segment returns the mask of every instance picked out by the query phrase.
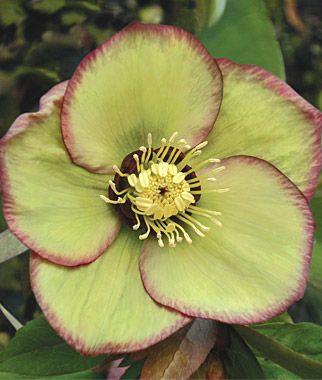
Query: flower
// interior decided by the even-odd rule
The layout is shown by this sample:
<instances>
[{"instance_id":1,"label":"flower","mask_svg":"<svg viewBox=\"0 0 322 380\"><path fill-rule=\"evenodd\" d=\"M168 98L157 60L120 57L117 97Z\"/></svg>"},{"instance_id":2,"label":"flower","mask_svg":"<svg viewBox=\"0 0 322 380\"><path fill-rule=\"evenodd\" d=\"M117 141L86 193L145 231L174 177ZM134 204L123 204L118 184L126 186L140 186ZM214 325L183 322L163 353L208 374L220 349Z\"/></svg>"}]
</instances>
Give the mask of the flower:
<instances>
[{"instance_id":1,"label":"flower","mask_svg":"<svg viewBox=\"0 0 322 380\"><path fill-rule=\"evenodd\" d=\"M304 294L312 246L313 222L307 202L316 186L321 165L321 114L278 78L257 67L237 64L225 59L214 60L203 46L190 34L173 26L144 25L135 23L116 34L82 61L70 81L55 86L41 99L39 111L19 116L1 143L1 177L4 213L10 229L32 251L30 267L32 289L46 317L59 334L78 350L86 354L139 350L160 341L197 317L242 324L266 320L281 312Z\"/></svg>"}]
</instances>

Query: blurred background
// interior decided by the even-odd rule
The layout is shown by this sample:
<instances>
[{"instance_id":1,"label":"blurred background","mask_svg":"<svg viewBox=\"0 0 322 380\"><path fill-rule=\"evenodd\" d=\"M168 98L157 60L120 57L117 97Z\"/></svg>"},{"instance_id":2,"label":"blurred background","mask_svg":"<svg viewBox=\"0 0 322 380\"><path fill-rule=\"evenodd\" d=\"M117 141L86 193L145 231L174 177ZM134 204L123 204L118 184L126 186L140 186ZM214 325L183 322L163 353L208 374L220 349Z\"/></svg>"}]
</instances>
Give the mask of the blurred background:
<instances>
[{"instance_id":1,"label":"blurred background","mask_svg":"<svg viewBox=\"0 0 322 380\"><path fill-rule=\"evenodd\" d=\"M284 76L282 55L284 60L286 81L298 92L318 108L322 109L322 0L316 0L255 0L173 0L155 1L149 0L0 0L0 135L3 136L13 121L19 114L37 109L39 97L55 84L69 78L82 58L114 33L132 21L137 20L148 23L162 23L180 26L199 36L202 42L208 41L211 32L213 44L218 44L214 48L215 55L221 57L227 50L227 56L241 63L254 63L260 65L265 62L266 68L278 75ZM28 263L28 253L0 265L0 302L22 322L30 320L39 312L29 286ZM322 324L322 281L315 275L303 300L291 308L290 313L295 321L312 321ZM241 38L245 37L250 47L256 46L257 30L262 36L264 24L270 28L269 33L274 33L280 45L281 51L275 45L273 54L263 38L260 39L259 54L254 51L254 58L250 59L235 47L233 40L240 45ZM0 349L6 345L14 331L4 317L0 314ZM322 212L321 191L319 196L313 200L314 209L320 210L320 214L316 213L318 227L322 225L321 216ZM7 228L5 222L0 214L0 224L1 232ZM225 48L224 41L229 36L230 51ZM272 55L272 63L266 63L265 55ZM318 228L317 238L322 240L322 229ZM236 25L240 28L237 35L233 33ZM322 243L317 242L317 246L322 247Z\"/></svg>"}]
</instances>

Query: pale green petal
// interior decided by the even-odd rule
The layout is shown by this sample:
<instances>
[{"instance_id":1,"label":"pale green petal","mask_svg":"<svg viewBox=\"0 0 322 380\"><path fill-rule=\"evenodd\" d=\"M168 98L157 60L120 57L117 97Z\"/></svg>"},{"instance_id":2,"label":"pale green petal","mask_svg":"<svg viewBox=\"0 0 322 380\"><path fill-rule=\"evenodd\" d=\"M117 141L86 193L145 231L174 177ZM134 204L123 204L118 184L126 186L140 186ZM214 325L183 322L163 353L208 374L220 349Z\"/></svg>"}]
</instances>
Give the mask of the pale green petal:
<instances>
[{"instance_id":1,"label":"pale green petal","mask_svg":"<svg viewBox=\"0 0 322 380\"><path fill-rule=\"evenodd\" d=\"M114 164L120 165L125 156L143 145L147 145L147 136L151 131L155 148L160 145L161 138L169 139L174 132L178 130L180 138L185 138L191 145L199 142L208 135L213 126L220 106L222 95L222 77L217 65L207 51L191 34L172 26L146 25L135 23L124 29L106 42L83 60L70 81L66 92L62 116L64 140L74 161L82 166L98 172L108 172Z\"/></svg>"},{"instance_id":2,"label":"pale green petal","mask_svg":"<svg viewBox=\"0 0 322 380\"><path fill-rule=\"evenodd\" d=\"M78 350L86 354L94 354L114 352L126 352L142 349L163 339L190 321L188 318L155 303L146 292L141 281L138 265L139 252L141 244L135 233L127 228L123 228L109 249L93 263L75 268L68 268L54 265L34 255L31 259L31 277L32 287L38 302L48 320L64 339Z\"/></svg>"},{"instance_id":3,"label":"pale green petal","mask_svg":"<svg viewBox=\"0 0 322 380\"><path fill-rule=\"evenodd\" d=\"M294 91L284 82L271 74L255 66L239 65L227 60L218 60L224 79L224 96L220 112L213 131L209 137L209 148L204 152L205 156L222 158L240 154L256 156L272 163L294 182L307 197L311 197L316 186L322 164L321 143L322 114Z\"/></svg>"},{"instance_id":4,"label":"pale green petal","mask_svg":"<svg viewBox=\"0 0 322 380\"><path fill-rule=\"evenodd\" d=\"M222 223L222 227L218 227L205 218L199 220L212 228L203 239L191 233L194 238L191 246L184 242L178 243L175 248L159 248L153 239L149 240L143 248L140 264L142 278L146 289L157 302L176 309L188 315L214 319L228 323L249 323L260 322L280 313L302 296L305 288L312 246L313 224L311 214L304 197L290 181L272 166L264 161L252 157L240 156L224 160L225 170L217 174L217 181L209 183L209 189L230 188L228 192L203 194L198 206L223 213L217 217ZM207 185L202 188L207 191Z\"/></svg>"},{"instance_id":5,"label":"pale green petal","mask_svg":"<svg viewBox=\"0 0 322 380\"><path fill-rule=\"evenodd\" d=\"M115 211L101 200L99 195L107 192L109 177L91 173L73 164L69 157L62 141L60 126L61 101L67 84L62 84L52 89L41 101L41 108L39 112L21 115L15 122L2 142L1 149L1 173L4 213L10 229L24 244L42 256L54 262L66 265L75 265L88 263L98 257L114 239L119 228L119 222Z\"/></svg>"}]
</instances>

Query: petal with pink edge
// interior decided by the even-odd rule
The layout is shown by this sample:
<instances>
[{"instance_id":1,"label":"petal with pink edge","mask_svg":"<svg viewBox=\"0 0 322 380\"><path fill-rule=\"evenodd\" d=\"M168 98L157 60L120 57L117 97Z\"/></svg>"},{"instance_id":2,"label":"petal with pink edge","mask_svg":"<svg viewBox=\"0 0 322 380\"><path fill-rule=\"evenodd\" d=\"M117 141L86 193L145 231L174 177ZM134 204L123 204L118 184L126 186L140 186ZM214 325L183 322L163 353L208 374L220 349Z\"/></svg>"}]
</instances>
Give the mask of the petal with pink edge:
<instances>
[{"instance_id":1,"label":"petal with pink edge","mask_svg":"<svg viewBox=\"0 0 322 380\"><path fill-rule=\"evenodd\" d=\"M226 59L220 59L218 62L223 75L224 85L224 96L220 113L216 122L213 132L209 137L211 149L208 149L208 155L222 158L240 154L256 156L270 162L280 170L295 183L308 198L312 196L318 180L322 164L321 141L322 114L300 96L284 82L268 72L255 66L245 65L238 65Z\"/></svg>"},{"instance_id":2,"label":"petal with pink edge","mask_svg":"<svg viewBox=\"0 0 322 380\"><path fill-rule=\"evenodd\" d=\"M73 268L68 268L52 264L35 255L31 256L31 281L33 290L40 305L47 319L63 338L77 350L85 354L117 353L140 350L165 338L192 320L178 312L159 305L152 300L144 288L140 276L138 264L141 243L133 233L124 228L120 232L118 236L107 252L90 265Z\"/></svg>"},{"instance_id":3,"label":"petal with pink edge","mask_svg":"<svg viewBox=\"0 0 322 380\"><path fill-rule=\"evenodd\" d=\"M90 173L74 164L70 159L62 141L60 126L60 114L62 98L66 87L66 82L55 87L42 98L39 112L21 115L15 122L1 143L1 176L4 214L10 230L26 245L43 257L56 263L64 265L76 265L88 263L94 260L111 244L119 229L119 221L113 209L106 205L98 195L106 193L108 185L108 177L97 174Z\"/></svg>"},{"instance_id":4,"label":"petal with pink edge","mask_svg":"<svg viewBox=\"0 0 322 380\"><path fill-rule=\"evenodd\" d=\"M302 296L305 288L312 246L313 226L312 217L305 198L291 182L274 167L266 162L253 157L237 156L224 160L225 170L217 174L216 188L231 188L226 193L210 192L214 187L202 187L207 193L203 194L198 205L207 209L213 210L223 213L217 218L222 222L222 227L203 222L211 228L204 238L196 236L191 246L182 242L174 248L159 248L153 239L145 243L140 260L141 275L146 289L157 302L176 309L188 315L214 319L224 322L246 324L266 320L282 312Z\"/></svg>"},{"instance_id":5,"label":"petal with pink edge","mask_svg":"<svg viewBox=\"0 0 322 380\"><path fill-rule=\"evenodd\" d=\"M69 82L64 101L62 116L62 125L64 140L74 162L95 172L109 172L113 164L120 164L128 153L136 150L147 142L147 136L150 131L157 145L162 138L168 138L176 131L191 144L198 143L207 136L214 124L222 98L222 77L217 65L207 51L191 34L173 26L149 25L134 23L116 34L84 59Z\"/></svg>"}]
</instances>

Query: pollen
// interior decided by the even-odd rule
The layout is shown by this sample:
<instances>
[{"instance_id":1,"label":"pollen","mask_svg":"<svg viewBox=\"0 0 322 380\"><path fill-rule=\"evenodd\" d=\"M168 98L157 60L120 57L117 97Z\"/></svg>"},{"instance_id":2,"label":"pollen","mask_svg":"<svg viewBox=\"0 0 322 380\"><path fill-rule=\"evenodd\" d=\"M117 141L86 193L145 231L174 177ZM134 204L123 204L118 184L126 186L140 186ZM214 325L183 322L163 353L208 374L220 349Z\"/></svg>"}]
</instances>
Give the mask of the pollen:
<instances>
[{"instance_id":1,"label":"pollen","mask_svg":"<svg viewBox=\"0 0 322 380\"><path fill-rule=\"evenodd\" d=\"M192 234L204 238L211 227L203 224L202 218L219 228L223 226L219 219L221 212L198 207L197 203L201 196L207 196L208 192L225 193L231 189L225 188L203 189L205 182L212 183L216 181L215 175L226 168L220 164L220 159L213 158L206 160L198 160L203 148L209 143L205 141L192 148L185 139L177 140L177 131L168 140L163 137L159 148L153 149L152 144L152 134L148 133L147 146L142 146L124 159L120 169L117 165L112 166L115 172L114 181L109 181L109 197L103 195L99 196L104 202L114 205L129 222L134 230L143 230L138 239L144 240L153 235L157 240L160 247L164 247L164 238L168 241L168 246L173 247L184 240L189 244L193 242ZM200 174L204 166L215 165L209 178L209 171L205 170L206 174Z\"/></svg>"}]
</instances>

